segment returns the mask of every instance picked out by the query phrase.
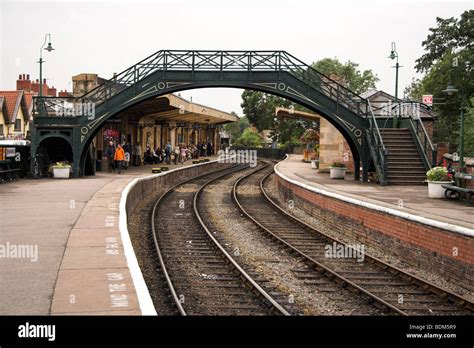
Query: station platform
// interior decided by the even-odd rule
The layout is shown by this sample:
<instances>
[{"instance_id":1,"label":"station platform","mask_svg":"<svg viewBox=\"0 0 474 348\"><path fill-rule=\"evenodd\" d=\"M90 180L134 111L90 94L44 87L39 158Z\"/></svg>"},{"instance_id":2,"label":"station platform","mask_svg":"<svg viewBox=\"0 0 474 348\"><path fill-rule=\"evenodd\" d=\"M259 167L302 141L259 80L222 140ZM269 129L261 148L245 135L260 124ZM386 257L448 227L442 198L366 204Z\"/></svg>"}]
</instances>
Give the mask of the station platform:
<instances>
[{"instance_id":1,"label":"station platform","mask_svg":"<svg viewBox=\"0 0 474 348\"><path fill-rule=\"evenodd\" d=\"M318 173L317 169L312 169L310 164L302 161L303 155L289 155L287 159L279 163L277 167L279 171L288 177L300 182L316 188L322 189L356 199L403 212L454 225L465 227L474 230L474 222L472 218L474 211L474 207L468 205L463 201L451 201L444 199L432 199L428 198L428 190L426 185L397 186L381 186L376 183L364 183L354 180L353 174L346 174L345 180L338 180L330 179L328 173Z\"/></svg>"},{"instance_id":2,"label":"station platform","mask_svg":"<svg viewBox=\"0 0 474 348\"><path fill-rule=\"evenodd\" d=\"M121 174L100 172L93 176L75 179L27 179L0 185L0 195L2 203L2 223L0 229L0 246L5 254L0 259L0 315L73 315L85 314L112 315L129 315L152 314L154 310L145 286L135 289L136 279L140 277L130 240L122 234L119 227L123 218L120 214L119 206L124 188L134 179L151 175L151 168L164 166L160 164L155 166L147 165L123 170ZM166 166L171 170L192 165L190 160L182 164Z\"/></svg>"}]
</instances>

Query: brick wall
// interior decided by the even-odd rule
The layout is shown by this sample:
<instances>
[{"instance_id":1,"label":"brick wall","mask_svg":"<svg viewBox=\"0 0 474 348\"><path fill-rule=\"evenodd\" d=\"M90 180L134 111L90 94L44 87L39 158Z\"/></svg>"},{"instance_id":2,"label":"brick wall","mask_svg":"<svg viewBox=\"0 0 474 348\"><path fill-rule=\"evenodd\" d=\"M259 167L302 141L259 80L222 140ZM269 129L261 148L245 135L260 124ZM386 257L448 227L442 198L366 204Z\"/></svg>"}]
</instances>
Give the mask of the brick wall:
<instances>
[{"instance_id":1,"label":"brick wall","mask_svg":"<svg viewBox=\"0 0 474 348\"><path fill-rule=\"evenodd\" d=\"M330 228L354 243L360 243L387 251L387 254L392 255L415 267L436 273L446 279L457 283L469 289L474 290L474 238L460 234L436 228L381 212L376 211L313 192L288 182L278 176L275 176L278 190L285 200L292 199L296 205L318 219Z\"/></svg>"}]
</instances>

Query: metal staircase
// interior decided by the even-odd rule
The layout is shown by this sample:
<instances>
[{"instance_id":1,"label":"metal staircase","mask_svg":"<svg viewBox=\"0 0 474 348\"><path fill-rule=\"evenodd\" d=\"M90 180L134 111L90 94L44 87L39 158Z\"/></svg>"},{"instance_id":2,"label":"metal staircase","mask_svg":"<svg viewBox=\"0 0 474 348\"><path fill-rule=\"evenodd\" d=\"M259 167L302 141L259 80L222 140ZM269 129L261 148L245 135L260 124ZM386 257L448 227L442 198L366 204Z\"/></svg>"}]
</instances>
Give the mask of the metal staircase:
<instances>
[{"instance_id":1,"label":"metal staircase","mask_svg":"<svg viewBox=\"0 0 474 348\"><path fill-rule=\"evenodd\" d=\"M386 157L387 163L387 180L390 185L420 185L424 183L426 170L424 163L418 150L414 139L408 128L384 128L380 130L387 153Z\"/></svg>"}]
</instances>

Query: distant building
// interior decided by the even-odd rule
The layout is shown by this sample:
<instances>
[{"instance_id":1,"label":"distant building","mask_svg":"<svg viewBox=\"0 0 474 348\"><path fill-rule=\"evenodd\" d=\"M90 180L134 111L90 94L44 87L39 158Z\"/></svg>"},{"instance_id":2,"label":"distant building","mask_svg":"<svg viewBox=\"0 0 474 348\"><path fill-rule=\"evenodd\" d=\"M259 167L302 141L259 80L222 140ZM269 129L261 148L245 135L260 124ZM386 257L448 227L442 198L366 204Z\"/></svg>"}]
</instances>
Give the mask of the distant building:
<instances>
[{"instance_id":1,"label":"distant building","mask_svg":"<svg viewBox=\"0 0 474 348\"><path fill-rule=\"evenodd\" d=\"M29 131L29 124L32 113L33 102L32 104L33 96L33 92L25 92L23 89L18 91L0 91L0 139L9 139L22 140L28 137L27 136Z\"/></svg>"},{"instance_id":2,"label":"distant building","mask_svg":"<svg viewBox=\"0 0 474 348\"><path fill-rule=\"evenodd\" d=\"M31 92L35 95L39 94L40 87L39 80L33 81L30 80L30 74L20 74L18 79L16 83L16 91L23 90L26 92ZM57 95L57 91L54 87L49 87L47 83L46 84L46 79L43 79L42 89L43 93L42 92L43 96L47 96L56 97Z\"/></svg>"}]
</instances>

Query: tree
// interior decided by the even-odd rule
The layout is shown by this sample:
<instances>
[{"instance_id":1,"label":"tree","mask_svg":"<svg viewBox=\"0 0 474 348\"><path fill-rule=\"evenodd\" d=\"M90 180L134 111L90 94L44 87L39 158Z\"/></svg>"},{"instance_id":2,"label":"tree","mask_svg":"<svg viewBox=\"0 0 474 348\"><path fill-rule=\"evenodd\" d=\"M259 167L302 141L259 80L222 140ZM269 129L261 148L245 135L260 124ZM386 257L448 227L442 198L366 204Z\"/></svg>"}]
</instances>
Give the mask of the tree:
<instances>
[{"instance_id":1,"label":"tree","mask_svg":"<svg viewBox=\"0 0 474 348\"><path fill-rule=\"evenodd\" d=\"M474 10L467 10L461 14L460 20L453 18L444 19L439 17L436 17L437 27L428 29L431 33L422 44L426 52L421 57L417 59L415 67L418 72L426 72L430 70L434 64L442 60L447 53L459 51L459 55L472 55L473 43L472 37L474 29ZM472 65L471 70L472 73Z\"/></svg>"},{"instance_id":2,"label":"tree","mask_svg":"<svg viewBox=\"0 0 474 348\"><path fill-rule=\"evenodd\" d=\"M262 137L250 128L246 128L248 129L245 129L241 136L234 141L233 146L254 147L261 147Z\"/></svg>"},{"instance_id":3,"label":"tree","mask_svg":"<svg viewBox=\"0 0 474 348\"><path fill-rule=\"evenodd\" d=\"M250 123L259 131L270 129L273 140L281 143L293 145L299 143L299 139L303 133L305 129L313 127L319 130L319 125L314 122L298 120L293 118L275 119L275 108L278 107L288 108L292 107L296 110L311 112L311 111L300 105L280 97L258 91L246 90L242 94L242 101L241 106L245 115ZM359 65L350 61L344 64L335 58L326 58L312 64L312 67L327 75L335 74L344 78L347 83L347 87L357 93L361 93L369 88L374 88L376 83L379 79L371 70L367 70L360 72L357 68Z\"/></svg>"},{"instance_id":4,"label":"tree","mask_svg":"<svg viewBox=\"0 0 474 348\"><path fill-rule=\"evenodd\" d=\"M423 94L431 94L435 97L433 111L439 116L435 123L434 142L446 142L450 144L450 151L456 151L459 145L460 109L463 97L464 107L470 108L472 104L472 97L474 92L472 63L474 58L474 53L470 36L474 28L474 11L470 10L463 13L460 20L453 18L444 19L437 18L437 27L429 29L430 33L427 38L422 44L426 53L416 60L416 67L417 71L426 73L421 79L415 80L404 91L411 99L420 100ZM442 92L449 84L454 86L462 92L452 96L447 96ZM466 143L474 142L470 137L474 136L465 125L465 139ZM474 156L474 151L465 147L465 156Z\"/></svg>"},{"instance_id":5,"label":"tree","mask_svg":"<svg viewBox=\"0 0 474 348\"><path fill-rule=\"evenodd\" d=\"M359 94L366 91L371 88L375 88L379 78L370 70L365 70L361 72L358 68L359 64L349 61L343 64L336 58L325 58L313 63L311 66L318 71L329 77L332 73L343 78L347 84L346 87L356 93Z\"/></svg>"},{"instance_id":6,"label":"tree","mask_svg":"<svg viewBox=\"0 0 474 348\"><path fill-rule=\"evenodd\" d=\"M224 125L224 130L229 134L231 142L240 137L246 128L250 127L250 124L246 116L243 117L240 117L238 121L236 122L229 123ZM238 115L234 112L232 112L230 113L236 116Z\"/></svg>"}]
</instances>

